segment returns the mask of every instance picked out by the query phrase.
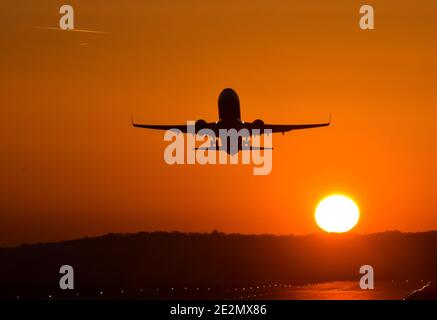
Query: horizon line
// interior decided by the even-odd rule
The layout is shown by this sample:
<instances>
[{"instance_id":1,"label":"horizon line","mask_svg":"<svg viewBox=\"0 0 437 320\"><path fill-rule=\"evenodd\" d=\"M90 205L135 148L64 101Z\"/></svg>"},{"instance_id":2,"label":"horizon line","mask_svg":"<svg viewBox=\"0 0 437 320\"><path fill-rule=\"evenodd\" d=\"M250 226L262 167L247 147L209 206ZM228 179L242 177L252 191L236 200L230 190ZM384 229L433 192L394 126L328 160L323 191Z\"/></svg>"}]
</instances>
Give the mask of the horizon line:
<instances>
[{"instance_id":1,"label":"horizon line","mask_svg":"<svg viewBox=\"0 0 437 320\"><path fill-rule=\"evenodd\" d=\"M178 230L168 231L159 230L151 231L123 232L109 232L102 234L90 236L85 236L67 239L57 240L38 241L29 243L24 242L19 244L0 245L0 249L8 249L19 248L25 246L31 246L49 244L58 244L66 242L77 241L88 239L95 239L113 235L118 236L127 236L143 234L151 234L155 233L170 234L200 235L213 235L215 234L227 236L236 236L236 235L249 237L250 236L260 237L264 236L277 237L298 237L321 236L330 236L334 237L349 236L369 236L388 233L409 234L420 234L437 232L437 230L415 231L388 230L368 233L348 232L340 233L320 231L304 234L283 234L261 233L248 233L228 232L224 232L214 229L210 232L192 231L176 231Z\"/></svg>"}]
</instances>

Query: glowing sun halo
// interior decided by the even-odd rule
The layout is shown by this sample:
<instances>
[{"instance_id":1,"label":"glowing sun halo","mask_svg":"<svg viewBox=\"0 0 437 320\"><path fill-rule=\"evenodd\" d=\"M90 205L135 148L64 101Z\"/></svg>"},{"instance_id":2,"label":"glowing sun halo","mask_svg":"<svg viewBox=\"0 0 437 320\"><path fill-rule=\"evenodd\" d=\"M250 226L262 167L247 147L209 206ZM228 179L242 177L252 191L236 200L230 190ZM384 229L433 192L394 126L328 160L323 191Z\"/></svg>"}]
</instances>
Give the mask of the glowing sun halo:
<instances>
[{"instance_id":1,"label":"glowing sun halo","mask_svg":"<svg viewBox=\"0 0 437 320\"><path fill-rule=\"evenodd\" d=\"M353 200L348 197L341 195L331 195L319 202L315 212L315 219L318 226L325 231L329 232L342 233L350 230L358 223L359 217L359 209Z\"/></svg>"}]
</instances>

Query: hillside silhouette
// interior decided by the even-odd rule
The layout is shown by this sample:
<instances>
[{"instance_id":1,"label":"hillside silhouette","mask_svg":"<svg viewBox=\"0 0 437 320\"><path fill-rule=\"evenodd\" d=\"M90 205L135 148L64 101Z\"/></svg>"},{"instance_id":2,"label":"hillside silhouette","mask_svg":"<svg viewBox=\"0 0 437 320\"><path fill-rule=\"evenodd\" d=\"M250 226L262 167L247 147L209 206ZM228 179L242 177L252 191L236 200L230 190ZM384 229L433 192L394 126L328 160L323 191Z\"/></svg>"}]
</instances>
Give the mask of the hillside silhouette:
<instances>
[{"instance_id":1,"label":"hillside silhouette","mask_svg":"<svg viewBox=\"0 0 437 320\"><path fill-rule=\"evenodd\" d=\"M104 236L52 243L44 243L0 249L0 297L25 296L43 296L49 292L59 292L60 265L72 265L74 270L76 292L115 292L121 288L127 292L141 289L148 293L161 288L208 289L222 291L228 288L271 283L302 283L341 280L359 280L359 267L366 264L374 266L376 280L436 280L437 258L435 251L437 244L437 232L412 233L388 232L365 235L349 234L316 234L304 236L290 236L225 234L216 231L206 234L171 232L160 232L129 234L109 234Z\"/></svg>"}]
</instances>

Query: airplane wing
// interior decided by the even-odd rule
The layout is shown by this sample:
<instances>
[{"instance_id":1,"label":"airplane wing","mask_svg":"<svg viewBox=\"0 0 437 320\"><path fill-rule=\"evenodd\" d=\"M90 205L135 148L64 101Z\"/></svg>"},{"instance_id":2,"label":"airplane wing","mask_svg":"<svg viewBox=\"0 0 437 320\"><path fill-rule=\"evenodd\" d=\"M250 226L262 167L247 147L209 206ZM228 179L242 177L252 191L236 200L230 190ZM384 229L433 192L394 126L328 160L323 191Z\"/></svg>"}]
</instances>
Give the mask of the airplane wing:
<instances>
[{"instance_id":1,"label":"airplane wing","mask_svg":"<svg viewBox=\"0 0 437 320\"><path fill-rule=\"evenodd\" d=\"M272 130L272 133L276 133L280 132L284 133L293 130L297 130L315 128L327 126L329 126L331 122L331 115L329 121L325 123L303 124L282 125L274 124L266 124L259 122L256 121L252 123L248 124L248 129L255 129L268 130L268 129Z\"/></svg>"},{"instance_id":2,"label":"airplane wing","mask_svg":"<svg viewBox=\"0 0 437 320\"><path fill-rule=\"evenodd\" d=\"M244 122L242 127L251 130L256 129L265 130L270 129L274 133L280 132L284 133L292 130L296 130L314 128L320 127L329 126L331 122L331 116L328 122L325 123L307 124L279 125L275 124L265 124L261 121L257 120L251 123L249 122ZM201 129L210 129L217 132L217 123L208 123L202 120L197 121L194 128L187 127L187 125L159 125L141 124L135 123L132 118L132 124L134 127L150 129L161 130L166 130L177 129L184 133L187 133L188 129L195 129L194 132L196 132Z\"/></svg>"},{"instance_id":3,"label":"airplane wing","mask_svg":"<svg viewBox=\"0 0 437 320\"><path fill-rule=\"evenodd\" d=\"M142 124L132 123L133 126L138 128L142 128L160 130L164 130L177 129L184 133L188 132L187 131L187 125L154 125Z\"/></svg>"},{"instance_id":4,"label":"airplane wing","mask_svg":"<svg viewBox=\"0 0 437 320\"><path fill-rule=\"evenodd\" d=\"M160 130L166 130L177 129L181 131L183 133L187 133L188 129L192 129L192 131L197 132L198 130L205 129L210 129L215 130L216 124L217 123L209 123L205 121L201 120L196 122L193 128L186 124L182 125L161 125L141 124L135 123L132 118L131 122L133 127L142 128Z\"/></svg>"}]
</instances>

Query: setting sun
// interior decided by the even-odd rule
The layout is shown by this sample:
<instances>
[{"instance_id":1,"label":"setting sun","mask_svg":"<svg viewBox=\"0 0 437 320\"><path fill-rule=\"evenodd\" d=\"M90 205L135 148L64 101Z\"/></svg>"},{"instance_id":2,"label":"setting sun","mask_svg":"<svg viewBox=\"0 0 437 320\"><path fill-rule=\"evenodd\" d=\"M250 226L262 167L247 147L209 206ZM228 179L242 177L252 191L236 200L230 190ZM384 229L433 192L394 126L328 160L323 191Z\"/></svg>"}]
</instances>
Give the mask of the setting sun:
<instances>
[{"instance_id":1,"label":"setting sun","mask_svg":"<svg viewBox=\"0 0 437 320\"><path fill-rule=\"evenodd\" d=\"M323 199L317 206L315 214L315 219L318 226L325 231L340 233L349 231L358 223L359 217L359 208L352 199L342 195L332 195Z\"/></svg>"}]
</instances>

